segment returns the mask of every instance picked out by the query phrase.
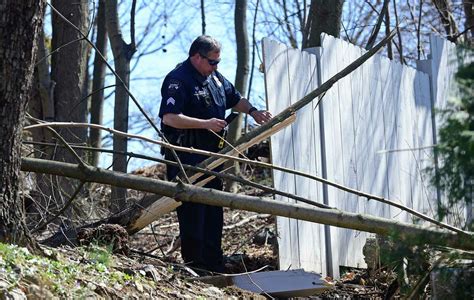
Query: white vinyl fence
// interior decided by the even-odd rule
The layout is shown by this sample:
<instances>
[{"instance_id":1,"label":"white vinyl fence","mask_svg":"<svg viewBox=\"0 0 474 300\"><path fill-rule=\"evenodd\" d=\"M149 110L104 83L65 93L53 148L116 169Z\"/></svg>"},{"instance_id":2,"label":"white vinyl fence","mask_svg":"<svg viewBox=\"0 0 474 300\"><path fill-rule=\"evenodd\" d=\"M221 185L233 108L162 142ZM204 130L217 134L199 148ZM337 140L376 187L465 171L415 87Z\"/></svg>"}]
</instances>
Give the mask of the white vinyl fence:
<instances>
[{"instance_id":1,"label":"white vinyl fence","mask_svg":"<svg viewBox=\"0 0 474 300\"><path fill-rule=\"evenodd\" d=\"M431 59L420 63L419 68L422 72L379 55L375 56L335 85L326 93L317 107L317 100L298 111L296 123L271 137L272 160L274 164L320 176L355 189L382 196L432 216L436 213L437 191L430 187L423 171L433 160L433 150L424 146L434 145L432 106L444 106L457 64L452 62L456 50L452 44L432 35L431 40ZM341 70L364 53L363 49L327 35L322 36L322 47L301 51L267 39L263 43L266 90L268 109L275 115L297 101ZM280 269L303 269L339 277L339 266L365 267L362 251L368 233L277 217ZM350 212L358 212L413 223L411 216L401 210L344 192L303 177L278 171L273 171L275 188ZM278 201L296 201L276 195Z\"/></svg>"}]
</instances>

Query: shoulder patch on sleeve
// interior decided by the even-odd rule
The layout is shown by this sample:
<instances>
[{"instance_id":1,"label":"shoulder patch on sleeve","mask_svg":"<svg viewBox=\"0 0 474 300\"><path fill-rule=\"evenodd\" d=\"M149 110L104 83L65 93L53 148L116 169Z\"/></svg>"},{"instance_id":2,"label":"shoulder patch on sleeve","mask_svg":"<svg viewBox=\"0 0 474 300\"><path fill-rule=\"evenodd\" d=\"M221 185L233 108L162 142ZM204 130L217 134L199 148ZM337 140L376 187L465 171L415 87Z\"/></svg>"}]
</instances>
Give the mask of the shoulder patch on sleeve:
<instances>
[{"instance_id":1,"label":"shoulder patch on sleeve","mask_svg":"<svg viewBox=\"0 0 474 300\"><path fill-rule=\"evenodd\" d=\"M177 93L180 89L182 87L182 83L179 81L174 79L170 79L168 83L167 90L169 95L173 95Z\"/></svg>"}]
</instances>

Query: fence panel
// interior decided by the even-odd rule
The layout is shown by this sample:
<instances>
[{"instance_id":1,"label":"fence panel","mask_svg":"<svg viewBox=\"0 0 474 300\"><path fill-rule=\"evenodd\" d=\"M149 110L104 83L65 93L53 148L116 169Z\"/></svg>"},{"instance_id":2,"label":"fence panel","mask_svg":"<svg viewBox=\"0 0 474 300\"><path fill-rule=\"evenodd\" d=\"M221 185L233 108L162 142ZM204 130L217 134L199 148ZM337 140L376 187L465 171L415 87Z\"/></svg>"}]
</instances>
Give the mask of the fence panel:
<instances>
[{"instance_id":1,"label":"fence panel","mask_svg":"<svg viewBox=\"0 0 474 300\"><path fill-rule=\"evenodd\" d=\"M333 86L323 97L323 105L316 107L316 101L297 112L297 121L290 127L272 137L271 142L273 163L321 176L324 163L328 179L355 189L385 197L422 212L433 216L436 210L434 205L436 193L428 184L424 169L432 163L433 153L431 146L434 142L431 106L444 106L455 68L450 64L454 51L451 45L432 37L432 61L421 63L419 69L431 73L432 79L425 73L378 55L371 58L359 68ZM268 108L272 113L277 114L327 80L363 54L365 50L327 35L322 35L322 48L313 51L319 55L292 49L267 39L264 40L264 59ZM279 241L280 269L301 268L339 277L339 266L365 267L362 249L368 236L365 232L332 227L326 233L322 225L282 218L277 218ZM345 211L364 213L411 223L415 221L412 217L399 209L352 195L329 186L324 200L322 184L301 177L273 171L275 188L333 206ZM290 201L281 197L275 198L281 201ZM332 265L332 269L325 268Z\"/></svg>"}]
</instances>

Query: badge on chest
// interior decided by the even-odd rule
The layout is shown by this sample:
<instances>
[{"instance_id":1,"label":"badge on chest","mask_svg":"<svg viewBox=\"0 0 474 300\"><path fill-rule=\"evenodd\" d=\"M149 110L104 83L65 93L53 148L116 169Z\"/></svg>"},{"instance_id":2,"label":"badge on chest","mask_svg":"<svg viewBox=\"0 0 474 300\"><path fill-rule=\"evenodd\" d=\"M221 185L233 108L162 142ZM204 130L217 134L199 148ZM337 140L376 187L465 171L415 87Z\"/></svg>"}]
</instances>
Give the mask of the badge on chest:
<instances>
[{"instance_id":1,"label":"badge on chest","mask_svg":"<svg viewBox=\"0 0 474 300\"><path fill-rule=\"evenodd\" d=\"M197 86L195 86L193 95L196 97L198 101L202 101L206 106L207 107L209 107L211 104L212 99L210 94L207 88L200 88Z\"/></svg>"}]
</instances>

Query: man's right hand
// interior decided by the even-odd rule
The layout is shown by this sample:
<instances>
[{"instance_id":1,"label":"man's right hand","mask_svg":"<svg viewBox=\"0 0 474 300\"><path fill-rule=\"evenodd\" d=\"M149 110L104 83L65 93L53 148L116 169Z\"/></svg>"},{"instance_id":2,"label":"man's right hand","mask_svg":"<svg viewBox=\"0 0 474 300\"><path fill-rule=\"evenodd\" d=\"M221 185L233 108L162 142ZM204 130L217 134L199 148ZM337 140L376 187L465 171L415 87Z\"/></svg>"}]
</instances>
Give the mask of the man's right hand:
<instances>
[{"instance_id":1,"label":"man's right hand","mask_svg":"<svg viewBox=\"0 0 474 300\"><path fill-rule=\"evenodd\" d=\"M215 118L211 118L211 119L206 120L206 128L215 132L219 132L227 126L227 124L225 120L223 120Z\"/></svg>"}]
</instances>

